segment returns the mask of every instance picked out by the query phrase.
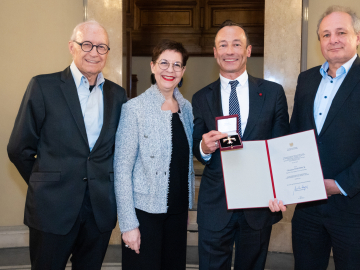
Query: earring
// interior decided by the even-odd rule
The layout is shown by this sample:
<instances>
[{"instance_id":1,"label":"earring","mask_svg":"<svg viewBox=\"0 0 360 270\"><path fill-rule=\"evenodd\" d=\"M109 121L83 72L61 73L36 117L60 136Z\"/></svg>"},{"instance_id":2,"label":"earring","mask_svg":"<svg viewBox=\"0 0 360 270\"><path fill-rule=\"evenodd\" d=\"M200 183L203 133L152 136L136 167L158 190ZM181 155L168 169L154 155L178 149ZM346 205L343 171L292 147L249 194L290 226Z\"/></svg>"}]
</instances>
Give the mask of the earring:
<instances>
[{"instance_id":1,"label":"earring","mask_svg":"<svg viewBox=\"0 0 360 270\"><path fill-rule=\"evenodd\" d=\"M178 88L181 88L183 84L183 78L181 78L180 82L178 84Z\"/></svg>"},{"instance_id":2,"label":"earring","mask_svg":"<svg viewBox=\"0 0 360 270\"><path fill-rule=\"evenodd\" d=\"M152 72L150 79L151 79L151 84L156 84L156 81L155 76Z\"/></svg>"}]
</instances>

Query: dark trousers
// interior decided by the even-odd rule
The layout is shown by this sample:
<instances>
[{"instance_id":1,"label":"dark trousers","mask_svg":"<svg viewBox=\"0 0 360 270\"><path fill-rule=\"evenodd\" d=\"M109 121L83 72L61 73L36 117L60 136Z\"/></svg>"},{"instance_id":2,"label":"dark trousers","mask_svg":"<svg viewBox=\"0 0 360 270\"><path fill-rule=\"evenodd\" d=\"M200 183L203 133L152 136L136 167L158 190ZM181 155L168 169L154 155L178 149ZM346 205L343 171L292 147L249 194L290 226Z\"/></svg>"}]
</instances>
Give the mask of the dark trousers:
<instances>
[{"instance_id":1,"label":"dark trousers","mask_svg":"<svg viewBox=\"0 0 360 270\"><path fill-rule=\"evenodd\" d=\"M248 224L242 211L237 211L232 214L231 219L225 228L220 231L213 231L200 227L199 228L199 270L231 270L232 257L234 242L235 244L235 257L234 270L264 270L272 226L271 225L260 230L253 230Z\"/></svg>"},{"instance_id":2,"label":"dark trousers","mask_svg":"<svg viewBox=\"0 0 360 270\"><path fill-rule=\"evenodd\" d=\"M328 265L331 249L333 247L333 256L336 270L360 270L360 215L351 214L337 209L327 204L322 204L317 206L307 207L297 207L292 220L292 233L293 249L295 261L295 270L326 270Z\"/></svg>"},{"instance_id":3,"label":"dark trousers","mask_svg":"<svg viewBox=\"0 0 360 270\"><path fill-rule=\"evenodd\" d=\"M89 195L87 190L81 210L77 219L73 227L67 235L59 235L43 232L30 227L30 255L32 270L61 270L65 269L68 260L71 254L72 269L77 270L100 270L107 248L111 234L111 231L103 233L99 231L95 221L91 206Z\"/></svg>"},{"instance_id":4,"label":"dark trousers","mask_svg":"<svg viewBox=\"0 0 360 270\"><path fill-rule=\"evenodd\" d=\"M179 214L152 214L136 209L136 214L140 224L139 228L141 236L140 254L136 254L133 250L125 247L124 242L122 244L122 270L186 270L186 255L187 233L187 224L188 210Z\"/></svg>"}]
</instances>

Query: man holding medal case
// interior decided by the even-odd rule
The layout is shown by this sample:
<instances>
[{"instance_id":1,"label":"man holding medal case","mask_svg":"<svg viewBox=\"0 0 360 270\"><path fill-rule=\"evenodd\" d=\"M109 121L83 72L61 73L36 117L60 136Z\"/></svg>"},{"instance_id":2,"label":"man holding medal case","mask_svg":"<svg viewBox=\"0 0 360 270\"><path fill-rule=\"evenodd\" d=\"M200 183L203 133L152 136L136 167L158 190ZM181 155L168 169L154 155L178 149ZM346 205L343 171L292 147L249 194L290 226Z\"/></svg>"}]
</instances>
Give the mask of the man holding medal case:
<instances>
[{"instance_id":1,"label":"man holding medal case","mask_svg":"<svg viewBox=\"0 0 360 270\"><path fill-rule=\"evenodd\" d=\"M193 98L194 128L193 134L194 144L193 152L199 161L206 165L203 174L200 187L198 203L199 247L199 269L230 269L231 265L233 246L235 242L235 262L234 269L264 269L272 225L280 220L282 216L278 213L273 213L267 208L237 210L231 211L227 209L226 199L218 139L227 145L228 141L223 142L229 135L216 130L215 117L238 114L238 131L243 141L250 140L265 140L288 134L289 128L288 108L284 91L281 85L251 76L246 72L246 63L251 54L251 45L246 33L241 26L231 21L225 21L220 27L215 38L214 55L220 68L220 78L196 93ZM251 179L243 179L243 181L251 181Z\"/></svg>"}]
</instances>

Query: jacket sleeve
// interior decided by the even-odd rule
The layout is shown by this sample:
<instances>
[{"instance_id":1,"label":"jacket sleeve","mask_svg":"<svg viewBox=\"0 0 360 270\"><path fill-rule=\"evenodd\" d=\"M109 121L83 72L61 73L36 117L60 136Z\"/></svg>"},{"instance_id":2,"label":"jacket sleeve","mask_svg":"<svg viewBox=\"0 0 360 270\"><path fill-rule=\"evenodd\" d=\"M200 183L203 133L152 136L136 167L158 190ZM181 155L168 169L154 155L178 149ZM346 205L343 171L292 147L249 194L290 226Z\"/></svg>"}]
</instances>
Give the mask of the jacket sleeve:
<instances>
[{"instance_id":1,"label":"jacket sleeve","mask_svg":"<svg viewBox=\"0 0 360 270\"><path fill-rule=\"evenodd\" d=\"M196 158L204 165L210 162L210 159L209 161L205 161L202 157L200 151L200 144L202 139L202 135L208 132L210 132L209 131L203 118L202 113L203 109L202 111L200 104L201 102L198 95L194 95L192 101L194 120L193 141L193 153Z\"/></svg>"},{"instance_id":2,"label":"jacket sleeve","mask_svg":"<svg viewBox=\"0 0 360 270\"><path fill-rule=\"evenodd\" d=\"M343 190L344 188L344 190L350 198L354 197L356 195L360 192L360 157L358 157L353 164L344 170L335 177L335 179L338 183Z\"/></svg>"},{"instance_id":3,"label":"jacket sleeve","mask_svg":"<svg viewBox=\"0 0 360 270\"><path fill-rule=\"evenodd\" d=\"M7 148L9 158L14 164L25 181L28 183L36 158L38 146L41 134L41 130L45 117L45 105L40 85L36 77L31 79L24 96L10 137L10 139Z\"/></svg>"},{"instance_id":4,"label":"jacket sleeve","mask_svg":"<svg viewBox=\"0 0 360 270\"><path fill-rule=\"evenodd\" d=\"M120 229L122 233L132 230L139 227L139 222L136 216L135 209L133 191L132 173L134 168L139 149L138 132L139 134L138 123L136 117L136 110L132 107L133 103L132 102L128 102L123 105L119 124L116 135L115 142L114 165L114 178L115 191L118 215Z\"/></svg>"}]
</instances>

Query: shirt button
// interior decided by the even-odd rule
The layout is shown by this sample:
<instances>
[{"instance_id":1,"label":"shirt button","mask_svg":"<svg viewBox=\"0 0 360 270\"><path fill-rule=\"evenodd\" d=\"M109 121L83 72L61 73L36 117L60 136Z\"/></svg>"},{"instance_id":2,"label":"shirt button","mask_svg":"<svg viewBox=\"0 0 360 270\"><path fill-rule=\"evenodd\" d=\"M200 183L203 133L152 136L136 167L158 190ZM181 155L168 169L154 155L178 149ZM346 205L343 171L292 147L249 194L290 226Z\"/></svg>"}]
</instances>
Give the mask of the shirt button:
<instances>
[{"instance_id":1,"label":"shirt button","mask_svg":"<svg viewBox=\"0 0 360 270\"><path fill-rule=\"evenodd\" d=\"M332 83L333 83L333 81L329 81Z\"/></svg>"},{"instance_id":2,"label":"shirt button","mask_svg":"<svg viewBox=\"0 0 360 270\"><path fill-rule=\"evenodd\" d=\"M325 100L327 97L328 96L324 96Z\"/></svg>"},{"instance_id":3,"label":"shirt button","mask_svg":"<svg viewBox=\"0 0 360 270\"><path fill-rule=\"evenodd\" d=\"M319 113L319 115L322 115L322 113Z\"/></svg>"}]
</instances>

